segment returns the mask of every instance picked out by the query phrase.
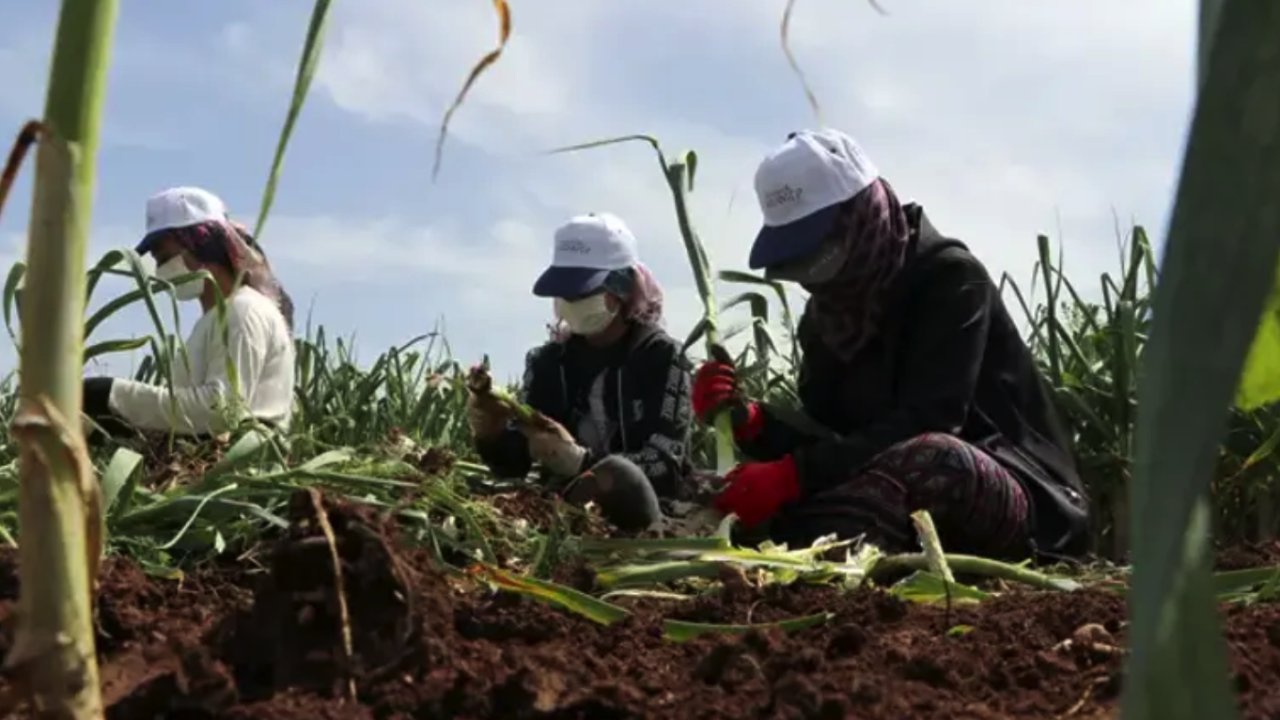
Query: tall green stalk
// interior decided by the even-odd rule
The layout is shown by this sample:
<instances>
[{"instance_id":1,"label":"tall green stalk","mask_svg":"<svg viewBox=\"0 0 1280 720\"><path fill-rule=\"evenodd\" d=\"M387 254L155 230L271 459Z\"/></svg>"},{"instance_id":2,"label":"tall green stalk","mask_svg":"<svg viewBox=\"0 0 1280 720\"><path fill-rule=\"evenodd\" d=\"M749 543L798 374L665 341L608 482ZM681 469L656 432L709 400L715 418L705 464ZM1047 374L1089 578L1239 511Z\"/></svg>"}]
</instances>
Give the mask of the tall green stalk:
<instances>
[{"instance_id":1,"label":"tall green stalk","mask_svg":"<svg viewBox=\"0 0 1280 720\"><path fill-rule=\"evenodd\" d=\"M64 0L61 6L37 164L28 249L28 278L23 305L20 375L20 409L13 422L13 433L21 449L19 626L7 663L29 695L38 717L87 719L103 717L93 636L92 599L102 534L100 492L88 459L79 422L82 399L83 316L86 278L84 269L103 96L118 4L115 0Z\"/></svg>"},{"instance_id":2,"label":"tall green stalk","mask_svg":"<svg viewBox=\"0 0 1280 720\"><path fill-rule=\"evenodd\" d=\"M653 148L672 197L676 217L699 295L704 307L702 323L709 357L725 361L729 359L722 354L718 307L714 289L714 276L703 245L693 225L688 209L688 193L692 191L697 167L697 154L691 150L680 153L673 161L668 159L656 138L648 135L637 134L558 148L551 153L564 153L630 142L645 142ZM723 476L733 468L736 460L730 412L721 409L713 420L716 442L716 471Z\"/></svg>"},{"instance_id":3,"label":"tall green stalk","mask_svg":"<svg viewBox=\"0 0 1280 720\"><path fill-rule=\"evenodd\" d=\"M1151 333L1143 358L1143 376L1134 442L1135 468L1131 507L1133 547L1130 645L1122 709L1126 719L1237 718L1210 571L1208 490L1231 400L1277 264L1280 235L1280 8L1273 2L1202 2L1199 91L1155 297Z\"/></svg>"}]
</instances>

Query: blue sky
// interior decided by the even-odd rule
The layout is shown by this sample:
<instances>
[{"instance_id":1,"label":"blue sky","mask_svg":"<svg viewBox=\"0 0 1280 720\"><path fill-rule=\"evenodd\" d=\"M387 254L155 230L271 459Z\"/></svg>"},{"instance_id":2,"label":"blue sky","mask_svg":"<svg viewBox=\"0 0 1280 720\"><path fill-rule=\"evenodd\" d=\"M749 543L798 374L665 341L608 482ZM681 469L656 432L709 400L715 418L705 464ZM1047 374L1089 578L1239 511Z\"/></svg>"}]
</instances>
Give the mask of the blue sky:
<instances>
[{"instance_id":1,"label":"blue sky","mask_svg":"<svg viewBox=\"0 0 1280 720\"><path fill-rule=\"evenodd\" d=\"M335 334L355 335L364 359L444 322L453 350L468 362L487 352L502 375L517 374L525 349L543 340L551 306L528 292L549 254L554 227L578 212L609 210L623 216L638 236L641 254L666 287L669 330L683 337L700 311L662 178L646 148L628 145L580 155L547 157L540 152L556 146L635 132L655 134L671 151L693 147L701 157L693 214L716 267L743 269L759 216L750 180L758 160L790 131L816 123L778 45L778 23L785 0L512 0L514 33L506 55L479 83L455 119L440 178L431 182L432 151L441 114L473 61L490 48L497 34L490 3L479 0L351 0L336 2L320 72L290 149L273 214L261 239L298 307ZM855 136L903 196L922 203L940 229L967 242L993 273L1029 277L1040 231L1064 242L1068 269L1086 289L1117 264L1116 225L1140 221L1162 238L1190 110L1195 12L1191 0L887 0L888 18L855 0L800 0L792 20L792 46L822 104L824 121ZM252 224L282 119L311 8L301 0L223 0L218 3L122 3L110 80L89 260L138 237L146 196L169 185L199 184L225 197L235 215ZM23 120L40 114L58 3L21 0L0 7L0 126L6 145ZM28 166L0 223L0 266L22 258L32 170ZM141 308L102 329L96 340L147 332ZM13 348L0 343L0 371L14 367Z\"/></svg>"}]
</instances>

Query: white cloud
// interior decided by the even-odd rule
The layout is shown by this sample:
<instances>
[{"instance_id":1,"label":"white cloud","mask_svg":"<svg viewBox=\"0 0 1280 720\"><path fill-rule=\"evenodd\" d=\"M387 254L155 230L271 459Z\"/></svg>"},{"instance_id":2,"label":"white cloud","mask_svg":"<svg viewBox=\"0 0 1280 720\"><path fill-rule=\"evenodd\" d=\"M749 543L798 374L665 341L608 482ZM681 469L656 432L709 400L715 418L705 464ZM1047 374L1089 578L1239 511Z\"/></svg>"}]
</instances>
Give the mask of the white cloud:
<instances>
[{"instance_id":1,"label":"white cloud","mask_svg":"<svg viewBox=\"0 0 1280 720\"><path fill-rule=\"evenodd\" d=\"M1065 234L1067 264L1086 292L1114 262L1113 214L1142 221L1160 235L1188 111L1193 17L1190 0L1133 0L1120 6L1101 0L1069 3L921 2L911 6L891 4L888 19L846 0L801 2L793 20L792 45L821 100L827 122L857 135L905 198L922 201L942 231L965 240L993 271L1025 279L1036 258L1036 233ZM480 79L452 124L451 149L466 146L491 158L493 177L485 201L502 221L479 227L446 216L425 228L383 219L347 229L356 245L308 244L312 267L330 265L358 275L368 263L387 273L410 271L461 284L453 324L495 314L523 322L543 309L526 295L555 225L574 212L608 209L624 217L641 240L641 252L668 287L672 331L682 336L700 312L665 187L649 148L636 144L550 158L536 154L548 147L634 132L654 133L671 152L693 146L702 159L693 204L694 219L717 267L742 268L759 219L751 179L758 159L790 129L813 122L777 43L781 3L743 3L732 0L636 5L567 0L550 5L514 7L514 35L505 56ZM316 86L340 108L379 126L415 127L430 138L468 69L494 42L496 23L487 4L452 0L445 10L410 0L371 0L357 8L339 6ZM476 270L477 249L493 268ZM503 248L501 238L515 234L517 248ZM441 182L449 182L449 148Z\"/></svg>"},{"instance_id":2,"label":"white cloud","mask_svg":"<svg viewBox=\"0 0 1280 720\"><path fill-rule=\"evenodd\" d=\"M695 221L717 267L743 268L758 221L751 176L760 157L788 131L814 122L777 42L782 0L637 3L559 0L553 3L514 3L514 34L504 57L481 77L454 118L440 185L469 172L484 174L476 195L460 204L351 214L294 206L271 219L269 249L286 282L319 293L318 310L349 306L353 296L396 297L420 325L444 315L464 352L536 342L549 308L527 292L547 256L551 233L569 215L589 210L616 211L636 230L643 256L667 287L671 331L682 336L700 311L665 187L649 148L636 144L550 158L538 153L552 146L636 132L654 133L671 151L694 147L701 158L692 208ZM1033 3L992 0L885 2L891 16L879 17L863 1L803 0L793 16L792 45L822 103L825 120L857 136L903 196L921 201L941 230L965 241L993 270L1025 279L1035 260L1035 234L1064 232L1068 268L1086 291L1115 261L1112 215L1146 222L1153 237L1160 237L1189 107L1194 12L1190 0L1081 0ZM376 133L434 139L442 115L472 64L493 46L498 32L490 4L463 0L363 0L336 5L305 125L325 100ZM161 43L135 45L116 72L153 83L179 66L213 88L283 108L305 29L305 12L262 4L250 19L229 20L194 49L174 56ZM385 335L405 336L398 306ZM376 333L359 321L364 338Z\"/></svg>"}]
</instances>

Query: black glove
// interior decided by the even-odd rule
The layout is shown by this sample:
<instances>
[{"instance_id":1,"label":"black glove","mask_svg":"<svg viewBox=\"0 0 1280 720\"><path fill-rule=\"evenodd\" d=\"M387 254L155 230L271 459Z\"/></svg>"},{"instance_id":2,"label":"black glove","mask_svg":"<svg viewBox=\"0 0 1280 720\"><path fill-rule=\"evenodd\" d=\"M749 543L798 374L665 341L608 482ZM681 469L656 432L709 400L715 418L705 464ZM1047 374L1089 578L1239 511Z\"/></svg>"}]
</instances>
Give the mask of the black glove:
<instances>
[{"instance_id":1,"label":"black glove","mask_svg":"<svg viewBox=\"0 0 1280 720\"><path fill-rule=\"evenodd\" d=\"M110 393L114 382L114 378L106 377L84 378L83 385L83 405L84 413L96 421L100 417L112 416L109 404Z\"/></svg>"},{"instance_id":2,"label":"black glove","mask_svg":"<svg viewBox=\"0 0 1280 720\"><path fill-rule=\"evenodd\" d=\"M108 377L94 377L83 379L83 412L98 426L91 429L89 440L91 444L98 444L107 438L102 436L102 431L113 437L128 436L132 428L110 409L110 394L115 379Z\"/></svg>"}]
</instances>

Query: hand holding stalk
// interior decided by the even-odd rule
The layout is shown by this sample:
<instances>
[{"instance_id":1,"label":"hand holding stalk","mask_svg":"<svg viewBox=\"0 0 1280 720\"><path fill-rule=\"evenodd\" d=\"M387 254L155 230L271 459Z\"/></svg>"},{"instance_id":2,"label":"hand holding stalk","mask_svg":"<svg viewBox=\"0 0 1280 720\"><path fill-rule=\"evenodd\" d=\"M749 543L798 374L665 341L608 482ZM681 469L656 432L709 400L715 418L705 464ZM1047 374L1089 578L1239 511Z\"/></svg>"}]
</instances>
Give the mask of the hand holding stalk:
<instances>
[{"instance_id":1,"label":"hand holding stalk","mask_svg":"<svg viewBox=\"0 0 1280 720\"><path fill-rule=\"evenodd\" d=\"M712 282L713 277L705 250L692 223L688 209L687 194L692 191L697 165L697 154L691 150L680 153L675 159L669 161L657 139L647 135L637 134L559 148L550 152L557 153L570 152L629 142L644 142L653 148L672 197L678 227L682 236L699 295L704 305L704 313L702 322L709 354L720 344L717 303ZM728 413L719 411L709 418L714 423L716 440L716 470L721 477L726 474L735 466L735 451L731 420Z\"/></svg>"},{"instance_id":2,"label":"hand holding stalk","mask_svg":"<svg viewBox=\"0 0 1280 720\"><path fill-rule=\"evenodd\" d=\"M514 418L523 425L536 424L539 413L521 402L510 393L500 388L495 387L488 369L488 357L483 362L471 368L466 379L466 384L469 392L468 401L468 418L474 434L478 437L485 437L497 434L509 419Z\"/></svg>"}]
</instances>

